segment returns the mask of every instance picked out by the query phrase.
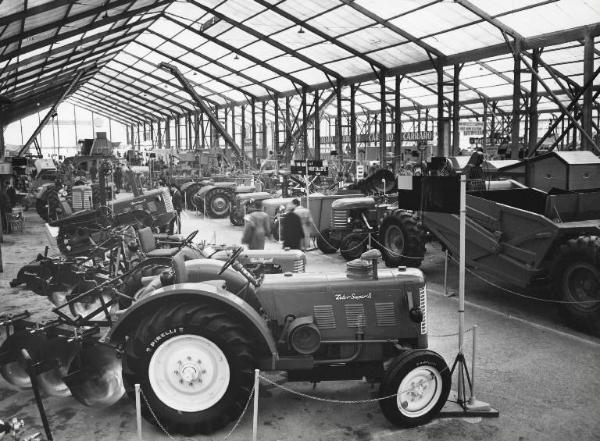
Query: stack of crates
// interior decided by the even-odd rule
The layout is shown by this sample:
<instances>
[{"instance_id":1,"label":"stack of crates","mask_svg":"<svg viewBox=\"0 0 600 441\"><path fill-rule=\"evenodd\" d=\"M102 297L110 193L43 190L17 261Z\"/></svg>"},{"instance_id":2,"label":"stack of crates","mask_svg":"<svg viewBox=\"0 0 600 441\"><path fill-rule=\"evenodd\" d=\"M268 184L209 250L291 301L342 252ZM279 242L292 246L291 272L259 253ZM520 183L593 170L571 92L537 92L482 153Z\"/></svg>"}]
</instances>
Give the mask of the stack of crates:
<instances>
[{"instance_id":1,"label":"stack of crates","mask_svg":"<svg viewBox=\"0 0 600 441\"><path fill-rule=\"evenodd\" d=\"M79 186L73 186L72 191L72 206L74 212L91 209L92 207L92 189L90 185L81 185Z\"/></svg>"}]
</instances>

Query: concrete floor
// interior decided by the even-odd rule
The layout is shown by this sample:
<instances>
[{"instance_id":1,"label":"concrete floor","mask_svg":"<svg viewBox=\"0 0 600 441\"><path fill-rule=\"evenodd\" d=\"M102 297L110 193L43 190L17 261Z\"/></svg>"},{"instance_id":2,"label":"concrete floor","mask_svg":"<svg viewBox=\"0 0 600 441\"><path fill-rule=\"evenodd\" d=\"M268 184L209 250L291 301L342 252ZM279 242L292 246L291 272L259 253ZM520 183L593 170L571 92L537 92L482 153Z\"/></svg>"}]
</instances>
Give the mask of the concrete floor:
<instances>
[{"instance_id":1,"label":"concrete floor","mask_svg":"<svg viewBox=\"0 0 600 441\"><path fill-rule=\"evenodd\" d=\"M264 389L260 396L258 439L267 441L284 440L520 440L600 440L600 339L578 333L566 327L559 319L554 306L515 297L468 275L467 284L466 324L469 329L474 323L479 326L477 351L476 398L489 402L501 412L499 418L490 419L472 418L438 419L425 426L401 431L385 421L376 403L347 405L330 404L306 399L272 387ZM126 399L107 409L87 409L71 398L47 398L45 401L55 440L136 440L134 404ZM8 284L21 265L34 258L47 241L42 222L34 212L28 212L26 218L25 232L6 236L2 248L4 271L0 276L0 313L28 309L38 318L49 317L50 302L32 293L10 288ZM457 337L435 337L457 331L457 299L443 296L443 256L438 247L432 246L422 268L428 279L430 348L442 354L451 365L457 350ZM0 419L15 416L25 419L30 431L42 429L31 391L19 391L0 379ZM377 390L362 382L319 383L315 390L309 383L287 383L288 387L300 392L333 399L356 400L371 398ZM243 229L229 225L229 220L207 220L189 211L183 218L184 232L201 229L198 238L231 244L239 242ZM307 271L343 271L345 263L339 255L324 255L317 250L308 252ZM252 419L250 411L229 439L237 441L251 439ZM149 423L144 422L144 441L170 439ZM199 440L222 440L228 433L232 425L210 437L194 437ZM450 288L457 287L456 266L450 265ZM469 334L466 339L465 354L470 361L471 342ZM268 243L266 247L279 247L277 243Z\"/></svg>"}]
</instances>

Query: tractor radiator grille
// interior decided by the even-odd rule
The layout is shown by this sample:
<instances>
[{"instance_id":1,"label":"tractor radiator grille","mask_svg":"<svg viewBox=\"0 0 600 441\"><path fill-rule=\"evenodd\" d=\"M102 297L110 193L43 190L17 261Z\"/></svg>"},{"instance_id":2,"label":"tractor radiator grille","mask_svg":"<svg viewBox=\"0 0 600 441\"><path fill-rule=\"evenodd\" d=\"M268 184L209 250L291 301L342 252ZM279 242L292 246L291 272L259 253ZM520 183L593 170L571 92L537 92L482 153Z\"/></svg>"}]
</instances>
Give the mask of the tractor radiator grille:
<instances>
[{"instance_id":1,"label":"tractor radiator grille","mask_svg":"<svg viewBox=\"0 0 600 441\"><path fill-rule=\"evenodd\" d=\"M298 273L305 272L305 263L304 259L299 259L294 262L294 272Z\"/></svg>"},{"instance_id":2,"label":"tractor radiator grille","mask_svg":"<svg viewBox=\"0 0 600 441\"><path fill-rule=\"evenodd\" d=\"M423 319L421 323L421 334L426 334L427 332L427 295L426 288L425 286L419 289L420 303L419 307L422 312L423 315Z\"/></svg>"},{"instance_id":3,"label":"tractor radiator grille","mask_svg":"<svg viewBox=\"0 0 600 441\"><path fill-rule=\"evenodd\" d=\"M170 212L174 211L174 208L172 202L171 196L169 192L169 190L165 189L162 192L162 194L165 206L165 210L166 212Z\"/></svg>"},{"instance_id":4,"label":"tractor radiator grille","mask_svg":"<svg viewBox=\"0 0 600 441\"><path fill-rule=\"evenodd\" d=\"M366 318L363 304L345 304L345 308L347 327L351 328L355 328L362 327L366 326Z\"/></svg>"},{"instance_id":5,"label":"tractor radiator grille","mask_svg":"<svg viewBox=\"0 0 600 441\"><path fill-rule=\"evenodd\" d=\"M332 229L345 229L347 225L347 214L346 210L333 210L331 221L331 225Z\"/></svg>"},{"instance_id":6,"label":"tractor radiator grille","mask_svg":"<svg viewBox=\"0 0 600 441\"><path fill-rule=\"evenodd\" d=\"M396 315L395 310L394 303L390 302L384 303L375 303L376 316L377 326L396 326L397 324Z\"/></svg>"},{"instance_id":7,"label":"tractor radiator grille","mask_svg":"<svg viewBox=\"0 0 600 441\"><path fill-rule=\"evenodd\" d=\"M335 317L333 307L332 305L315 305L313 310L314 312L314 316L317 326L322 329L336 329L336 324Z\"/></svg>"}]
</instances>

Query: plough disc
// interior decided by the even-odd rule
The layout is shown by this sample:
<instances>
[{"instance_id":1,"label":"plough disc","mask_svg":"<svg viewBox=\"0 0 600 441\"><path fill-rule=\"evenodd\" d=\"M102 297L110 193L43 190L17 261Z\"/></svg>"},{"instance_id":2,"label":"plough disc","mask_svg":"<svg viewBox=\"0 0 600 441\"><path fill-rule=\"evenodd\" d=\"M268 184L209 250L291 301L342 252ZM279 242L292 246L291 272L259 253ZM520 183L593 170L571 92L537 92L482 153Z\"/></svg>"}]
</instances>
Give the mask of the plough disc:
<instances>
[{"instance_id":1,"label":"plough disc","mask_svg":"<svg viewBox=\"0 0 600 441\"><path fill-rule=\"evenodd\" d=\"M79 350L79 345L76 343L71 343L62 337L56 337L48 341L43 350L45 358L56 360L57 366L50 370L42 373L38 376L38 380L40 388L47 396L59 396L63 397L72 395L62 378L68 374L70 365L76 356Z\"/></svg>"},{"instance_id":2,"label":"plough disc","mask_svg":"<svg viewBox=\"0 0 600 441\"><path fill-rule=\"evenodd\" d=\"M31 334L26 331L17 331L6 339L4 343L0 348L0 354L3 354L3 363L0 367L0 374L9 383L21 388L27 388L31 387L31 380L25 369L25 365L21 355L21 349L26 349L34 361L39 361L42 355L43 349L47 342L46 336L41 334Z\"/></svg>"}]
</instances>

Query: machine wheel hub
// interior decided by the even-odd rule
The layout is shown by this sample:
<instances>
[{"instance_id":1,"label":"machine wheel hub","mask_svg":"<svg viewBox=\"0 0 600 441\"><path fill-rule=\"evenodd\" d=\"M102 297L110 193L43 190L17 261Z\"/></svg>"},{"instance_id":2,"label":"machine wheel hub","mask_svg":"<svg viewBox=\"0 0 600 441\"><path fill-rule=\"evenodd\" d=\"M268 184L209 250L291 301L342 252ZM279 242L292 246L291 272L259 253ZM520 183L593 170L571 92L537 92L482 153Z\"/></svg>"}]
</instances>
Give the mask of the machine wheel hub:
<instances>
[{"instance_id":1,"label":"machine wheel hub","mask_svg":"<svg viewBox=\"0 0 600 441\"><path fill-rule=\"evenodd\" d=\"M418 417L427 413L436 405L442 390L442 381L440 373L435 369L428 366L424 366L416 368L407 374L398 387L397 403L399 411L404 414L413 418Z\"/></svg>"}]
</instances>

